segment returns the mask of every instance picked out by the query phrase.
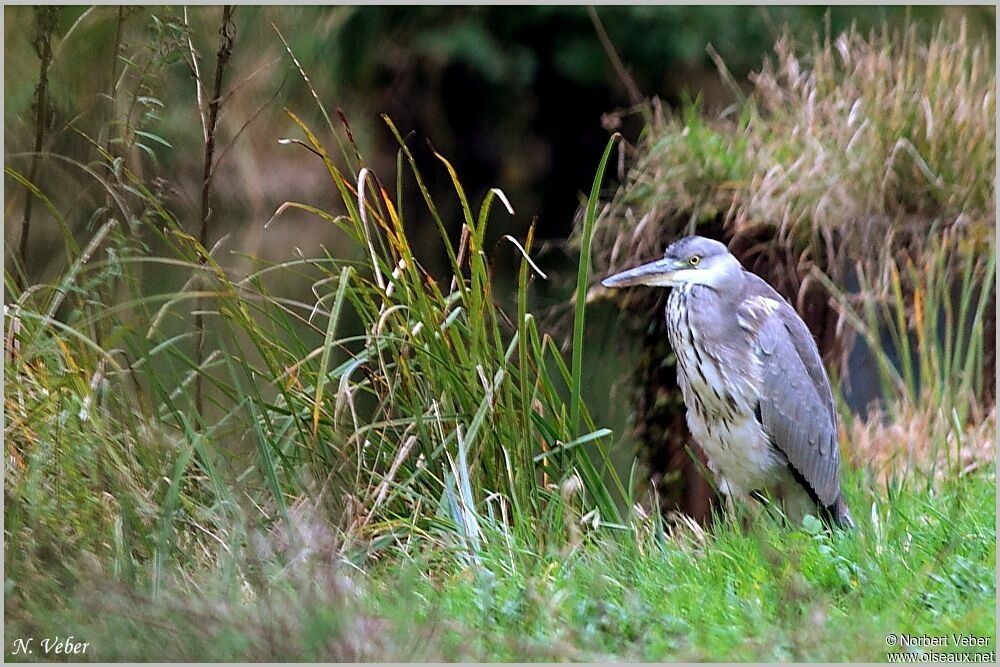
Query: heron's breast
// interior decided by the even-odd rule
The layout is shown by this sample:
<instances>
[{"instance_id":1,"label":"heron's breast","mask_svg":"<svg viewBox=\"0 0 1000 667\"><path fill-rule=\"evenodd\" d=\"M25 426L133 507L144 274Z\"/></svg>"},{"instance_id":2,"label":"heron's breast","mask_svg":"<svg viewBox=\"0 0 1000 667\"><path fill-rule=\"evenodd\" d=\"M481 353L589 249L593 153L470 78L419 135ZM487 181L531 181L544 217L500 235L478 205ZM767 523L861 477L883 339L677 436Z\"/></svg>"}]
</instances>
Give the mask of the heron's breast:
<instances>
[{"instance_id":1,"label":"heron's breast","mask_svg":"<svg viewBox=\"0 0 1000 667\"><path fill-rule=\"evenodd\" d=\"M780 456L770 445L769 440L758 422L752 417L741 417L731 421L725 420L707 422L689 409L687 417L688 425L695 440L705 453L713 470L724 479L730 490L739 494L744 494L755 490L768 489L778 480L784 466Z\"/></svg>"},{"instance_id":2,"label":"heron's breast","mask_svg":"<svg viewBox=\"0 0 1000 667\"><path fill-rule=\"evenodd\" d=\"M696 411L705 421L732 421L745 417L753 417L759 394L761 371L759 356L749 343L742 330L737 330L737 336L730 340L721 340L716 330L703 330L697 318L691 316L692 297L683 287L672 293L667 306L668 337L676 356L678 379L688 409Z\"/></svg>"}]
</instances>

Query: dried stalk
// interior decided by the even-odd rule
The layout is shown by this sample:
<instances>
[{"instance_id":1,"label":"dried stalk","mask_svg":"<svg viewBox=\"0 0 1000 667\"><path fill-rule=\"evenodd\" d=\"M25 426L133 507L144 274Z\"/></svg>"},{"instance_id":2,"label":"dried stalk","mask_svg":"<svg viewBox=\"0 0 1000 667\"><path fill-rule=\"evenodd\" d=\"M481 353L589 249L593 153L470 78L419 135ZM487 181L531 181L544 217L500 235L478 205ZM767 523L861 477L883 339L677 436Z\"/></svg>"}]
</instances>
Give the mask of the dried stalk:
<instances>
[{"instance_id":1,"label":"dried stalk","mask_svg":"<svg viewBox=\"0 0 1000 667\"><path fill-rule=\"evenodd\" d=\"M36 7L34 11L37 29L34 45L40 61L40 71L35 93L35 108L36 112L34 152L28 176L28 182L35 183L45 136L49 68L52 61L52 36L58 25L62 10L58 7ZM19 257L25 279L27 272L27 252L34 197L29 191L26 195L19 247Z\"/></svg>"},{"instance_id":2,"label":"dried stalk","mask_svg":"<svg viewBox=\"0 0 1000 667\"><path fill-rule=\"evenodd\" d=\"M620 58L604 27L603 23L593 6L587 5L587 11L603 48L621 82L625 87L629 97L629 101L632 106L640 106L645 98Z\"/></svg>"},{"instance_id":3,"label":"dried stalk","mask_svg":"<svg viewBox=\"0 0 1000 667\"><path fill-rule=\"evenodd\" d=\"M235 26L233 22L234 6L224 6L219 34L219 45L212 94L208 107L208 116L206 126L200 221L199 241L203 252L207 253L209 226L211 185L213 176L213 163L215 147L215 132L222 99L222 88L225 69L229 62L235 37ZM196 337L196 363L199 369L203 363L205 336L203 311L199 297L196 307L195 321ZM204 411L203 378L200 371L196 377L195 394L195 405L200 416ZM207 263L207 255L202 255L198 261L203 265Z\"/></svg>"}]
</instances>

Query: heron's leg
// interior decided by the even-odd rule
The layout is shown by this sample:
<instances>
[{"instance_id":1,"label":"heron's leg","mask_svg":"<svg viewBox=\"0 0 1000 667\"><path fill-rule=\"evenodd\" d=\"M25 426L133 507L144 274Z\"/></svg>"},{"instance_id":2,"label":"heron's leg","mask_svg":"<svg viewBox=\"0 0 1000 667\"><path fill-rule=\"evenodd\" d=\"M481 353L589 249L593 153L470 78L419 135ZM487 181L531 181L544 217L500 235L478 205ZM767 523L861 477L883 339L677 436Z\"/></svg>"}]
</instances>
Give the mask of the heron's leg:
<instances>
[{"instance_id":1,"label":"heron's leg","mask_svg":"<svg viewBox=\"0 0 1000 667\"><path fill-rule=\"evenodd\" d=\"M758 503L750 504L751 510L756 519L764 515L768 515L782 525L791 525L781 503L775 501L767 491L755 490L748 493L749 497L754 499ZM779 498L781 494L776 494Z\"/></svg>"},{"instance_id":2,"label":"heron's leg","mask_svg":"<svg viewBox=\"0 0 1000 667\"><path fill-rule=\"evenodd\" d=\"M813 499L796 480L785 480L775 490L775 497L780 500L781 506L791 528L799 528L806 514L810 514L819 517L820 511Z\"/></svg>"}]
</instances>

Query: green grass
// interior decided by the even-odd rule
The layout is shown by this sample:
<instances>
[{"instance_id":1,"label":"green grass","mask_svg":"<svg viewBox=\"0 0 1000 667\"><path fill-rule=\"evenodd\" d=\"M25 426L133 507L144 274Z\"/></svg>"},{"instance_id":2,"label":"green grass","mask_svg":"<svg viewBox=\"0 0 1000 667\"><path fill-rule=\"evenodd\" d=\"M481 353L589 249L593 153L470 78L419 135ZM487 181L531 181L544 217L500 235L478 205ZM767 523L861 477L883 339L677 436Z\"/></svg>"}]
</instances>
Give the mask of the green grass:
<instances>
[{"instance_id":1,"label":"green grass","mask_svg":"<svg viewBox=\"0 0 1000 667\"><path fill-rule=\"evenodd\" d=\"M239 585L215 574L212 587L193 597L177 587L152 600L113 588L81 594L60 610L8 617L7 642L18 636L72 633L92 642L91 660L480 660L499 661L618 660L885 661L887 634L936 635L959 633L995 637L995 484L993 467L929 496L904 487L888 498L858 493L856 477L848 480L848 495L859 520L859 531L829 533L813 522L793 531L760 517L742 528L729 519L708 534L685 529L666 537L652 519L638 525L635 534L586 531L579 545L539 553L515 537L483 541L479 564L473 569L437 550L417 550L406 559L382 559L361 570L318 549L257 596L242 602Z\"/></svg>"},{"instance_id":2,"label":"green grass","mask_svg":"<svg viewBox=\"0 0 1000 667\"><path fill-rule=\"evenodd\" d=\"M861 534L827 534L814 525L814 532L787 532L772 525L754 526L748 534L728 526L699 543L615 540L587 544L567 557L555 553L508 576L503 568L489 585L424 583L415 590L442 606L442 616L473 624L476 650L467 657L520 660L532 657L653 661L672 660L881 660L888 632L928 633L971 632L992 637L994 625L994 555L991 546L992 529L982 530L993 517L991 480L979 479L969 498L927 499L904 495L892 508L878 507L879 529L864 521ZM967 501L980 509L954 508ZM836 642L835 637L853 637L853 642Z\"/></svg>"}]
</instances>

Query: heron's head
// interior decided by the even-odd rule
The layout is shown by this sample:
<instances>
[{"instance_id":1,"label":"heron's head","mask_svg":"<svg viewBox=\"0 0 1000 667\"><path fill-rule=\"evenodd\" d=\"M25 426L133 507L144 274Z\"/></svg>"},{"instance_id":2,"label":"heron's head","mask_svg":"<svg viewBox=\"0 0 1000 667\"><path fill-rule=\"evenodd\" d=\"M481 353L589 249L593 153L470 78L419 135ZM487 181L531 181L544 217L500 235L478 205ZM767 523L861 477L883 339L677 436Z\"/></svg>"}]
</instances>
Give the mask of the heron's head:
<instances>
[{"instance_id":1,"label":"heron's head","mask_svg":"<svg viewBox=\"0 0 1000 667\"><path fill-rule=\"evenodd\" d=\"M611 276L601 282L605 287L619 287L639 285L656 286L677 286L685 284L697 284L720 288L740 277L742 268L737 259L730 253L725 245L717 241L698 236L687 236L676 241L667 248L663 259L648 263Z\"/></svg>"}]
</instances>

